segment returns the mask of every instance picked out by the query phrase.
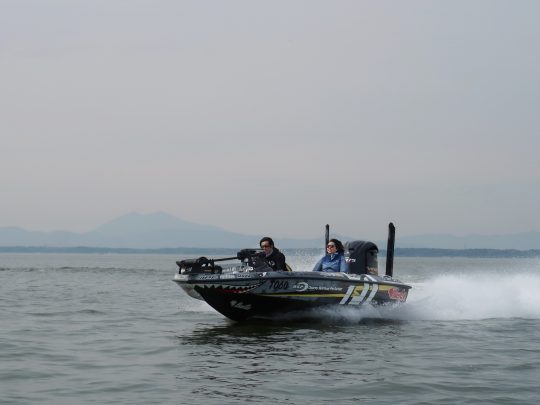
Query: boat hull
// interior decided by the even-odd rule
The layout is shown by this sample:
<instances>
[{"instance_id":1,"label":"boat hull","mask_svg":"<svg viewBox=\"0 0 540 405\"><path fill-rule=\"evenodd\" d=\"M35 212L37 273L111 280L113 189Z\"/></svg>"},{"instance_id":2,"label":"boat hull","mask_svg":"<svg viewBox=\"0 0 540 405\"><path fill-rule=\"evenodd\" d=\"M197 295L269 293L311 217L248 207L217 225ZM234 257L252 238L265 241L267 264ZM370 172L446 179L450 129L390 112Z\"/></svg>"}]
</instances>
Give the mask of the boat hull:
<instances>
[{"instance_id":1,"label":"boat hull","mask_svg":"<svg viewBox=\"0 0 540 405\"><path fill-rule=\"evenodd\" d=\"M174 281L192 297L204 300L217 311L232 320L239 321L254 318L270 318L292 312L307 310L313 308L333 306L344 306L359 307L363 305L391 305L405 303L410 286L389 277L340 273L296 272L249 272L230 274L212 274L196 273L175 275Z\"/></svg>"}]
</instances>

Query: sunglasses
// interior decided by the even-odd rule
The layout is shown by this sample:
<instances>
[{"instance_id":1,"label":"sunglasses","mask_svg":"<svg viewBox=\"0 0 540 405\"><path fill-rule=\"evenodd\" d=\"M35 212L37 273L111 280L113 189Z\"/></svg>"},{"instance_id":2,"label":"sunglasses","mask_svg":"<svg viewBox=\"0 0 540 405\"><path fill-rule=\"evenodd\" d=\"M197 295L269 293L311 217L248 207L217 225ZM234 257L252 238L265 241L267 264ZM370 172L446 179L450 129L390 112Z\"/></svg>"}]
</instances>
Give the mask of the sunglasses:
<instances>
[{"instance_id":1,"label":"sunglasses","mask_svg":"<svg viewBox=\"0 0 540 405\"><path fill-rule=\"evenodd\" d=\"M270 247L272 246L268 244L264 244L260 246L262 247L260 248L265 248Z\"/></svg>"},{"instance_id":2,"label":"sunglasses","mask_svg":"<svg viewBox=\"0 0 540 405\"><path fill-rule=\"evenodd\" d=\"M331 247L335 248L337 246L333 244L329 244L328 243L327 248L331 248Z\"/></svg>"}]
</instances>

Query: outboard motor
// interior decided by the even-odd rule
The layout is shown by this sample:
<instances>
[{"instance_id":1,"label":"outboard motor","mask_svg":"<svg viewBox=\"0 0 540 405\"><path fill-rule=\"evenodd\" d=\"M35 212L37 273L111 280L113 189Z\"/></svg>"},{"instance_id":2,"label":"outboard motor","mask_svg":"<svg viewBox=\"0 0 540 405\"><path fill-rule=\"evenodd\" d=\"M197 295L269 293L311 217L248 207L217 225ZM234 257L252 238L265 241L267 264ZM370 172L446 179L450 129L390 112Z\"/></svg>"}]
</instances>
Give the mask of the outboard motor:
<instances>
[{"instance_id":1,"label":"outboard motor","mask_svg":"<svg viewBox=\"0 0 540 405\"><path fill-rule=\"evenodd\" d=\"M350 242L346 242L344 246L345 250L345 259L348 265L348 272L354 274L369 274L378 275L378 248L374 243L367 241L352 241Z\"/></svg>"}]
</instances>

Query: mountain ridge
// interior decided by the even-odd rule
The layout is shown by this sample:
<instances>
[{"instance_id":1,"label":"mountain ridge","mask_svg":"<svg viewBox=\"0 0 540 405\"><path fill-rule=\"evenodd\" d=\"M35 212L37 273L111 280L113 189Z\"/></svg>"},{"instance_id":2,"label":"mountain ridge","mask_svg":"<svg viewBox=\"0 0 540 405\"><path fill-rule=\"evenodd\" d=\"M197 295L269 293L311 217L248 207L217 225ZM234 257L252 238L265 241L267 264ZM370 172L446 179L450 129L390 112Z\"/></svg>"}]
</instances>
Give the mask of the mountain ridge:
<instances>
[{"instance_id":1,"label":"mountain ridge","mask_svg":"<svg viewBox=\"0 0 540 405\"><path fill-rule=\"evenodd\" d=\"M0 246L55 247L77 247L149 249L184 248L235 248L256 246L263 234L250 235L233 232L211 225L203 225L181 219L164 212L145 214L133 212L118 217L101 225L90 231L81 233L59 230L46 232L40 231L29 231L19 227L12 226L0 227ZM503 235L473 235L457 236L449 234L432 234L405 236L399 236L399 228L395 248L468 249L508 249L529 250L540 249L540 232L533 231ZM277 246L281 248L323 248L324 239L321 231L320 237L306 238L275 238ZM386 240L372 240L382 249L386 248ZM342 235L332 234L332 236L344 241L353 239Z\"/></svg>"}]
</instances>

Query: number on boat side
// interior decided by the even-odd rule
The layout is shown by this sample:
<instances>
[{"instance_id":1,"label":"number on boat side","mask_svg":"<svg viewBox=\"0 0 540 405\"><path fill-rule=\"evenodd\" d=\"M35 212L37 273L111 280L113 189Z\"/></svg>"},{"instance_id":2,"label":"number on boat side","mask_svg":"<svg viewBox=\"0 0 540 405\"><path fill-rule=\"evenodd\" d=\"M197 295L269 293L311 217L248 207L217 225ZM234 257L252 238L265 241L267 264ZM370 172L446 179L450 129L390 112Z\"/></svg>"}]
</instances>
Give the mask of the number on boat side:
<instances>
[{"instance_id":1,"label":"number on boat side","mask_svg":"<svg viewBox=\"0 0 540 405\"><path fill-rule=\"evenodd\" d=\"M270 284L270 288L274 290L288 289L289 286L288 281L284 280L271 280Z\"/></svg>"}]
</instances>

